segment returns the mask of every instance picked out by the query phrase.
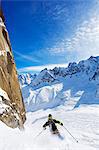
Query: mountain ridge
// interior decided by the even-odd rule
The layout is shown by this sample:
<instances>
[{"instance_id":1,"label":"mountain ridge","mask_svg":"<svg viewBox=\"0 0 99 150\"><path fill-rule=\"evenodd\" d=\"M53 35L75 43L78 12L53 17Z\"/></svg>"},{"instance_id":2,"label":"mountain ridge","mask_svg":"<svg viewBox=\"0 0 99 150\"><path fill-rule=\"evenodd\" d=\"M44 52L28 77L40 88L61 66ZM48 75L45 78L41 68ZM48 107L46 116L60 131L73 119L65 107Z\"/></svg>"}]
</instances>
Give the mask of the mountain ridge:
<instances>
[{"instance_id":1,"label":"mountain ridge","mask_svg":"<svg viewBox=\"0 0 99 150\"><path fill-rule=\"evenodd\" d=\"M29 73L25 74L19 75L19 80L21 84L21 85L26 84L32 84L34 86L38 86L36 85L41 84L39 80L42 80L44 82L49 82L47 83L54 82L59 77L65 77L69 75L70 76L74 74L82 72L84 73L84 72L88 75L90 80L94 79L95 80L99 73L99 56L95 57L91 56L89 59L80 61L79 63L73 62L74 63L70 63L69 62L68 67L65 68L61 67L56 67L53 69L49 69L49 71L46 67L44 70L40 71L41 72L37 75L35 74L33 75ZM34 82L35 82L37 81L40 83L34 84Z\"/></svg>"},{"instance_id":2,"label":"mountain ridge","mask_svg":"<svg viewBox=\"0 0 99 150\"><path fill-rule=\"evenodd\" d=\"M54 69L50 70L45 69L43 70L37 75L31 79L30 83L21 84L22 82L20 81L21 86L24 100L27 112L28 111L35 111L41 109L50 109L58 107L60 105L64 105L66 110L71 110L81 106L82 105L98 105L99 103L99 56L95 57L90 57L89 59L81 61L78 64L74 62L69 64L67 68L63 68L59 67L60 68L55 67ZM24 75L24 78L28 76L26 75ZM32 75L28 75L31 77L32 77Z\"/></svg>"}]
</instances>

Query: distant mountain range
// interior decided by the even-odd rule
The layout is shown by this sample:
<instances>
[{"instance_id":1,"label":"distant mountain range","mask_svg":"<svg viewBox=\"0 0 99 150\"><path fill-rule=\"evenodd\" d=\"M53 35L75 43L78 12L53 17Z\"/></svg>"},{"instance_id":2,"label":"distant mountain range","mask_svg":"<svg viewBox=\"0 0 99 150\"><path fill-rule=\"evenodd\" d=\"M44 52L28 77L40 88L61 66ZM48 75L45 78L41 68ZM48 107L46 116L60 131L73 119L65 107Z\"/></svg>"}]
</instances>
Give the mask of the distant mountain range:
<instances>
[{"instance_id":1,"label":"distant mountain range","mask_svg":"<svg viewBox=\"0 0 99 150\"><path fill-rule=\"evenodd\" d=\"M78 63L72 62L74 63L69 63L68 67L64 68L58 67L53 68L55 69L49 70L46 68L39 73L38 75L34 74L35 75L29 74L23 74L19 75L19 79L22 90L23 96L27 110L28 111L34 111L40 109L54 108L55 107L61 105L65 105L66 109L72 109L81 105L82 104L99 104L99 92L98 88L99 84L99 56L95 57L91 56L88 60L83 60Z\"/></svg>"}]
</instances>

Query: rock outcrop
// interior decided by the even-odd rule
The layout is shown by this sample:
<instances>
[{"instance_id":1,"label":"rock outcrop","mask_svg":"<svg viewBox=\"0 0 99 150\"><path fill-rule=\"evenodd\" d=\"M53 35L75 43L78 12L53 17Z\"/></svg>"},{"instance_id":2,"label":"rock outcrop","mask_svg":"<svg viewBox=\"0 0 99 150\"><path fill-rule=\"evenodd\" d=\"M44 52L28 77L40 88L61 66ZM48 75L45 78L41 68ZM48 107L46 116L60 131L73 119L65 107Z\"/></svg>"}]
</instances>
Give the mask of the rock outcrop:
<instances>
[{"instance_id":1,"label":"rock outcrop","mask_svg":"<svg viewBox=\"0 0 99 150\"><path fill-rule=\"evenodd\" d=\"M10 127L14 128L20 126L18 127L22 127L24 122L25 122L25 109L21 92L17 75L16 67L13 56L10 42L7 30L6 29L4 22L4 17L1 8L0 9L0 110L0 120L1 120L5 123ZM4 107L5 106L7 107Z\"/></svg>"}]
</instances>

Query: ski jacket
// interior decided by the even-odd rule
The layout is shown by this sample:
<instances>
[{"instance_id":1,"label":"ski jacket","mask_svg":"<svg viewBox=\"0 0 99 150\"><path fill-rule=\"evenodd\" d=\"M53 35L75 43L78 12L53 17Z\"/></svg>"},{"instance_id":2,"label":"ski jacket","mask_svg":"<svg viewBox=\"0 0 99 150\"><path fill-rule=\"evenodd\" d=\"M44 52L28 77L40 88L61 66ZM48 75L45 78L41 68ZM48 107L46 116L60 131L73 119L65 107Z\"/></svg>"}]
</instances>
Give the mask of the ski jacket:
<instances>
[{"instance_id":1,"label":"ski jacket","mask_svg":"<svg viewBox=\"0 0 99 150\"><path fill-rule=\"evenodd\" d=\"M43 125L44 129L46 126L51 126L51 127L53 131L57 130L57 128L55 124L56 123L57 123L63 126L63 125L64 124L59 121L54 119L50 119Z\"/></svg>"}]
</instances>

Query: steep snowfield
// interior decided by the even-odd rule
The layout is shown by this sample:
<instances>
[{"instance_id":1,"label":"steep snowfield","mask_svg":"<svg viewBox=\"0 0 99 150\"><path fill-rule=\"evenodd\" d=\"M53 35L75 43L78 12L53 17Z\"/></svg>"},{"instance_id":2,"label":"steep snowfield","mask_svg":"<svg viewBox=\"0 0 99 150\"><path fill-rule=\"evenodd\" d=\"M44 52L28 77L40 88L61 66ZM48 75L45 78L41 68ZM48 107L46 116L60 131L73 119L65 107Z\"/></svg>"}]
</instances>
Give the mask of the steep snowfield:
<instances>
[{"instance_id":1,"label":"steep snowfield","mask_svg":"<svg viewBox=\"0 0 99 150\"><path fill-rule=\"evenodd\" d=\"M27 120L25 124L25 130L23 131L19 131L19 129L13 129L9 128L4 124L0 121L0 150L50 150L98 150L99 148L99 106L97 106L93 105L93 106L80 107L74 110L70 111L66 111L64 106L60 106L54 109L49 109L45 111L43 110L32 112L27 113ZM78 141L78 143L76 143L74 139L67 132L62 126L58 125L57 125L61 135L61 139L56 135L52 135L49 130L49 128L45 129L39 136L39 134L42 130L42 126L47 120L47 115L52 112L53 117L61 121L64 125L70 132Z\"/></svg>"}]
</instances>

